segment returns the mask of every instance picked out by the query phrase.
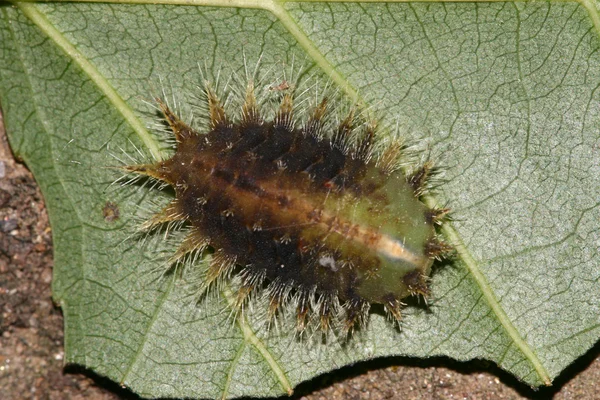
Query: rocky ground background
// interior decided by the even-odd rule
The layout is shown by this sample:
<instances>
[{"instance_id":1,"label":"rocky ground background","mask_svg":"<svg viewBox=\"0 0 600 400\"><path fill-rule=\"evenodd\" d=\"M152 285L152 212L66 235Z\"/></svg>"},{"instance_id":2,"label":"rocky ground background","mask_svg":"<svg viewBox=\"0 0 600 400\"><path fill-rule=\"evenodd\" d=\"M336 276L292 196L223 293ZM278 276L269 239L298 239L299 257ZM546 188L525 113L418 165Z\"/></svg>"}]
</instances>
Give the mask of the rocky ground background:
<instances>
[{"instance_id":1,"label":"rocky ground background","mask_svg":"<svg viewBox=\"0 0 600 400\"><path fill-rule=\"evenodd\" d=\"M50 289L53 265L51 232L43 199L31 173L15 158L9 149L0 114L0 399L137 399L136 395L103 378L76 366L63 366L63 320L61 312L52 302ZM379 360L340 370L305 383L298 387L293 400L384 399L600 399L600 344L564 372L555 382L554 386L535 391L520 383L516 379L485 362L457 363L447 359L420 360L399 358L388 360Z\"/></svg>"}]
</instances>

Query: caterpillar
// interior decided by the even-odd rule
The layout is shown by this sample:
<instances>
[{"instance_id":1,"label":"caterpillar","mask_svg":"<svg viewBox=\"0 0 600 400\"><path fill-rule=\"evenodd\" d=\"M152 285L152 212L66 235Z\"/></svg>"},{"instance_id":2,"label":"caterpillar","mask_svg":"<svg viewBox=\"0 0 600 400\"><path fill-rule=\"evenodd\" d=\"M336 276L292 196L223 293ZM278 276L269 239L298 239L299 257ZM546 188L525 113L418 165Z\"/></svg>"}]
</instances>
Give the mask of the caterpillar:
<instances>
[{"instance_id":1,"label":"caterpillar","mask_svg":"<svg viewBox=\"0 0 600 400\"><path fill-rule=\"evenodd\" d=\"M239 116L230 115L210 82L205 83L204 92L209 122L198 130L187 124L159 97L156 103L175 140L175 153L163 161L124 166L125 171L150 178L173 187L176 197L142 226L147 230L174 222L185 223L187 235L173 255L172 262L177 263L190 254L212 249L212 258L203 271L203 291L237 274L240 283L236 289L235 308L243 308L252 293L264 291L268 297L267 314L270 320L286 305L293 304L298 330L303 332L312 320L323 331L339 325L345 333L365 323L371 304L382 304L395 321L401 319L401 300L409 296L429 296L428 282L433 260L443 256L451 248L437 237L436 228L448 216L448 208L429 208L419 199L427 190L427 182L433 171L433 163L427 162L407 173L399 167L404 149L401 139L381 142L377 134L377 123L364 117L354 106L331 128L325 122L332 113L330 101L325 95L302 119L296 116L294 88L287 84L276 90L280 100L271 117L259 105L252 79L241 95Z\"/></svg>"}]
</instances>

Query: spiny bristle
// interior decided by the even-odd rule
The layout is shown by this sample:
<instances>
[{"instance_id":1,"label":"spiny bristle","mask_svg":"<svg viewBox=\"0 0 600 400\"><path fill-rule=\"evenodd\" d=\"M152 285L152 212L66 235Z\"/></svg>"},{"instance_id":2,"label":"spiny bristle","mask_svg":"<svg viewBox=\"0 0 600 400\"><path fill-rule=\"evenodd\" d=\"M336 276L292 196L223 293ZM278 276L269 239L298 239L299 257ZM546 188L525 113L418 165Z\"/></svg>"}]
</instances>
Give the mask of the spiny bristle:
<instances>
[{"instance_id":1,"label":"spiny bristle","mask_svg":"<svg viewBox=\"0 0 600 400\"><path fill-rule=\"evenodd\" d=\"M293 113L293 100L291 95L286 94L283 98L279 109L274 122L274 127L278 128L282 128L287 130L291 130L294 128Z\"/></svg>"},{"instance_id":2,"label":"spiny bristle","mask_svg":"<svg viewBox=\"0 0 600 400\"><path fill-rule=\"evenodd\" d=\"M205 93L207 100L209 115L211 129L216 129L230 126L231 124L227 117L223 106L220 100L214 91L212 87L209 82L205 82Z\"/></svg>"},{"instance_id":3,"label":"spiny bristle","mask_svg":"<svg viewBox=\"0 0 600 400\"><path fill-rule=\"evenodd\" d=\"M355 109L353 108L339 125L337 130L331 140L332 144L345 153L347 151L349 144L349 140L352 133L354 129L355 115Z\"/></svg>"},{"instance_id":4,"label":"spiny bristle","mask_svg":"<svg viewBox=\"0 0 600 400\"><path fill-rule=\"evenodd\" d=\"M297 303L296 311L297 319L297 330L301 332L304 331L307 325L307 316L310 310L310 297L306 291L302 291L299 296Z\"/></svg>"},{"instance_id":5,"label":"spiny bristle","mask_svg":"<svg viewBox=\"0 0 600 400\"><path fill-rule=\"evenodd\" d=\"M369 304L363 301L357 300L358 301L353 301L347 304L346 308L346 312L345 319L342 329L343 334L346 336L350 335L356 326L363 327L365 323L366 316L369 309Z\"/></svg>"},{"instance_id":6,"label":"spiny bristle","mask_svg":"<svg viewBox=\"0 0 600 400\"><path fill-rule=\"evenodd\" d=\"M161 172L161 164L139 164L137 165L130 165L121 167L123 170L140 175L146 176L160 180L165 182L169 184L173 183L164 180L164 176Z\"/></svg>"},{"instance_id":7,"label":"spiny bristle","mask_svg":"<svg viewBox=\"0 0 600 400\"><path fill-rule=\"evenodd\" d=\"M396 171L399 167L399 162L400 156L404 149L404 143L400 140L396 139L391 141L382 153L378 159L377 162L378 167L387 175L389 175Z\"/></svg>"},{"instance_id":8,"label":"spiny bristle","mask_svg":"<svg viewBox=\"0 0 600 400\"><path fill-rule=\"evenodd\" d=\"M259 112L254 91L254 83L250 81L247 87L244 103L242 107L242 116L241 125L246 126L261 125L263 122Z\"/></svg>"},{"instance_id":9,"label":"spiny bristle","mask_svg":"<svg viewBox=\"0 0 600 400\"><path fill-rule=\"evenodd\" d=\"M407 274L403 277L403 281L413 296L417 296L420 295L424 297L429 297L428 277L424 275L417 271L414 271Z\"/></svg>"},{"instance_id":10,"label":"spiny bristle","mask_svg":"<svg viewBox=\"0 0 600 400\"><path fill-rule=\"evenodd\" d=\"M376 125L376 121L370 121L365 125L363 134L355 150L354 154L355 158L365 161L369 160L372 154L372 149L374 144Z\"/></svg>"},{"instance_id":11,"label":"spiny bristle","mask_svg":"<svg viewBox=\"0 0 600 400\"><path fill-rule=\"evenodd\" d=\"M172 255L171 262L173 263L181 259L190 253L195 252L200 252L204 250L209 246L210 242L208 238L204 238L201 232L196 228L192 228L179 247L173 256Z\"/></svg>"},{"instance_id":12,"label":"spiny bristle","mask_svg":"<svg viewBox=\"0 0 600 400\"><path fill-rule=\"evenodd\" d=\"M205 290L219 280L226 279L230 274L235 266L235 258L227 255L223 252L219 250L214 254L209 266L206 272L204 279Z\"/></svg>"},{"instance_id":13,"label":"spiny bristle","mask_svg":"<svg viewBox=\"0 0 600 400\"><path fill-rule=\"evenodd\" d=\"M330 330L331 324L331 319L333 312L332 307L333 309L333 303L334 299L329 298L327 294L321 302L319 309L319 319L320 327L321 331L326 332Z\"/></svg>"},{"instance_id":14,"label":"spiny bristle","mask_svg":"<svg viewBox=\"0 0 600 400\"><path fill-rule=\"evenodd\" d=\"M176 221L185 221L188 217L186 214L182 213L181 208L179 204L177 199L173 200L165 207L158 213L154 215L147 221L142 224L141 229L144 230L149 230L155 227L165 223Z\"/></svg>"},{"instance_id":15,"label":"spiny bristle","mask_svg":"<svg viewBox=\"0 0 600 400\"><path fill-rule=\"evenodd\" d=\"M181 143L192 136L196 135L195 131L181 120L178 116L173 113L165 102L164 102L159 98L154 99L158 104L163 114L171 129L175 136L177 143Z\"/></svg>"},{"instance_id":16,"label":"spiny bristle","mask_svg":"<svg viewBox=\"0 0 600 400\"><path fill-rule=\"evenodd\" d=\"M272 294L269 299L268 312L267 317L269 321L273 320L277 313L281 304L281 299L279 295L277 294Z\"/></svg>"},{"instance_id":17,"label":"spiny bristle","mask_svg":"<svg viewBox=\"0 0 600 400\"><path fill-rule=\"evenodd\" d=\"M424 252L428 257L438 259L444 258L449 253L454 250L454 248L436 237L432 237L426 244L425 247Z\"/></svg>"},{"instance_id":18,"label":"spiny bristle","mask_svg":"<svg viewBox=\"0 0 600 400\"><path fill-rule=\"evenodd\" d=\"M235 300L234 307L238 310L242 310L247 301L247 300L250 295L256 288L256 287L252 285L247 285L245 284L238 288L237 295Z\"/></svg>"},{"instance_id":19,"label":"spiny bristle","mask_svg":"<svg viewBox=\"0 0 600 400\"><path fill-rule=\"evenodd\" d=\"M273 321L277 315L280 308L286 300L289 293L289 287L281 282L279 281L274 281L269 285L268 290L269 303L267 313L267 318L269 322Z\"/></svg>"},{"instance_id":20,"label":"spiny bristle","mask_svg":"<svg viewBox=\"0 0 600 400\"><path fill-rule=\"evenodd\" d=\"M319 104L314 108L312 113L305 125L304 130L305 135L309 136L320 137L323 126L323 119L326 113L328 102L328 98L323 98Z\"/></svg>"},{"instance_id":21,"label":"spiny bristle","mask_svg":"<svg viewBox=\"0 0 600 400\"><path fill-rule=\"evenodd\" d=\"M450 209L448 208L435 208L428 210L426 213L426 220L430 223L440 225L447 220Z\"/></svg>"},{"instance_id":22,"label":"spiny bristle","mask_svg":"<svg viewBox=\"0 0 600 400\"><path fill-rule=\"evenodd\" d=\"M241 286L239 287L235 302L235 309L242 310L249 299L263 283L265 279L264 271L255 272L251 268L245 267L240 273L241 282Z\"/></svg>"},{"instance_id":23,"label":"spiny bristle","mask_svg":"<svg viewBox=\"0 0 600 400\"><path fill-rule=\"evenodd\" d=\"M416 197L422 196L426 191L427 187L427 183L430 178L434 173L435 169L434 165L432 161L426 161L422 166L415 170L412 174L407 177L407 182L413 189Z\"/></svg>"},{"instance_id":24,"label":"spiny bristle","mask_svg":"<svg viewBox=\"0 0 600 400\"><path fill-rule=\"evenodd\" d=\"M402 317L401 311L400 310L403 303L398 300L394 298L389 298L385 304L386 309L396 321L401 321Z\"/></svg>"}]
</instances>

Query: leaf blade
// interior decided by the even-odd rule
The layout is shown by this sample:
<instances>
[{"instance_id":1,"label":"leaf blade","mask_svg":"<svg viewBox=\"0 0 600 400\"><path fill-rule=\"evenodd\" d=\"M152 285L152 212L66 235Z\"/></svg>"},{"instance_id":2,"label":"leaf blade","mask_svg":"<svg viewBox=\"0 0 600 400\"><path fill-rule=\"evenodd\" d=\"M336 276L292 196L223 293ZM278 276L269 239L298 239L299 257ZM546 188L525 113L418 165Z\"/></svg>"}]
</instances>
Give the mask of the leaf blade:
<instances>
[{"instance_id":1,"label":"leaf blade","mask_svg":"<svg viewBox=\"0 0 600 400\"><path fill-rule=\"evenodd\" d=\"M567 207L565 217L556 214L556 203L566 200L548 198L548 215L573 226L572 221L576 222L572 231L562 229L557 225L559 235L552 235L552 231L544 231L540 238L528 238L523 219L532 212L518 207L512 210L504 204L519 204L506 195L511 193L527 203L534 204L527 196L527 185L538 185L540 194L549 193L543 183L553 177L538 166L544 161L542 157L519 157L519 150L533 148L541 154L545 148L541 140L552 140L552 136L540 134L541 130L536 125L535 110L551 117L545 104L537 103L540 93L552 100L552 92L544 94L543 87L549 87L542 74L548 66L542 62L525 65L521 55L531 50L527 40L543 48L545 41L526 38L530 31L540 30L545 35L569 50L572 65L580 72L582 55L595 58L594 54L597 47L593 34L586 33L585 18L578 7L570 5L517 5L511 8L498 5L475 6L471 5L440 6L434 5L397 5L385 12L387 7L373 7L362 13L358 6L334 5L332 13L324 12L320 5L285 4L287 16L314 43L320 44L312 50L327 55L325 60L340 72L339 76L361 92L382 97L393 114L397 114L412 136L425 137L439 153L448 148L453 155L449 159L450 182L442 187L442 196L449 199L457 214L466 219L455 222L456 229L463 234L462 240L472 255L471 274L467 273L464 265L457 263L456 270L441 270L433 277L437 300L433 315L417 310L407 318L414 324L404 328L402 333L388 332L389 327L375 315L372 319L372 331L366 333L366 338L357 339L366 350L362 352L355 348L350 356L339 349L328 349L332 354L314 352L302 355L302 348L291 350L293 357L283 366L291 385L339 365L339 361L350 363L366 358L396 354L411 354L417 356L445 354L461 359L484 357L494 360L531 384L547 383L547 376L555 377L573 358L555 356L561 352L575 356L586 350L597 338L598 320L594 313L598 303L593 294L585 305L585 292L598 280L593 257L598 248L584 246L579 236L587 236L593 245L596 231L592 221L598 210L598 204L593 202L594 194L581 191L581 207ZM181 348L180 355L196 351L198 357L185 365L178 365L175 352L170 353L160 346L162 333L178 321L182 324L192 324L184 312L194 314L191 308L167 313L163 310L175 308L181 299L161 286L133 284L137 292L135 296L129 296L130 288L124 284L117 284L118 293L128 293L110 307L94 311L94 307L71 300L65 303L68 319L85 327L79 331L73 331L67 325L67 338L81 345L81 351L75 351L70 360L92 366L114 379L131 378L127 383L138 392L154 395L222 396L230 386L232 395L254 395L277 394L282 388L271 367L269 388L266 392L254 384L249 387L239 380L254 378L250 353L240 352L240 343L246 343L238 333L231 340L238 343L206 352L190 349L177 341ZM92 105L98 98L108 111L92 114L93 119L100 116L103 123L110 121L108 129L100 124L83 130L85 141L95 129L112 133L101 141L86 143L85 153L70 150L74 138L76 146L82 138L73 134L75 128L85 125L83 117L78 124L62 125L58 116L53 116L49 104L55 104L61 96L55 93L39 94L39 89L33 94L20 97L37 99L40 105L40 121L46 122L46 134L54 151L65 158L61 162L43 161L55 169L56 178L47 181L63 187L56 197L68 200L71 209L68 213L76 215L67 228L79 226L77 233L67 241L82 242L79 251L82 255L81 265L91 265L80 270L80 278L67 279L63 285L59 274L55 286L60 298L74 298L90 297L100 304L111 304L106 293L116 290L110 287L123 280L133 283L141 277L127 278L132 273L125 268L118 274L108 265L136 265L141 274L151 263L151 259L169 250L166 245L153 254L134 246L126 251L133 253L127 259L118 251L102 253L93 243L120 244L124 238L117 233L107 241L105 232L117 230L102 221L99 213L103 201L113 198L102 191L101 185L107 186L110 180L107 173L96 173L94 165L106 165L106 158L95 156L102 150L107 138L122 137L114 141L130 151L136 151L123 139L127 137L139 145L144 145L130 123L122 124L123 115L96 82L100 95L91 93L85 100ZM132 76L127 64L117 56L128 55L142 61L139 69L144 77L150 72L166 71L175 76L191 76L190 61L184 61L185 55L170 54L166 57L155 56L152 63L161 66L157 69L145 68L143 57L132 48L111 53L110 45L115 47L118 42L109 42L106 48L90 46L106 24L101 17L106 11L115 12L125 21L130 9L117 7L113 9L100 6L40 6L48 20L82 57L96 62L94 68L110 86L114 86L116 95L124 100L129 109L144 82L144 78ZM479 71L469 69L469 63L452 65L452 53L440 45L446 42L452 47L467 35L452 37L450 28L459 26L463 12L467 12L466 20L473 20L476 14L487 18L498 13L511 22L515 16L527 16L529 25L520 22L526 29L511 31L512 27L494 32L490 29L489 36L499 32L521 48L516 59L501 57L503 47L484 46L484 50L491 51L495 59L516 67L505 75L509 78L517 77L513 83L509 80L495 85L464 88L459 73L476 76ZM130 338L128 343L119 343L120 349L137 348L138 358L135 351L124 352L131 355L117 354L115 365L102 364L105 355L94 353L93 348L113 348L110 338L94 337L87 332L92 332L97 324L107 324L109 319L93 317L105 313L118 317L120 313L138 321L135 330L143 331L145 325L153 336L154 349L140 344L140 335ZM163 51L173 48L181 37L192 38L191 32L207 34L205 30L192 26L193 12L181 11L180 18L187 18L183 24L189 31L187 36L177 32L161 35L169 30L167 22L160 23L161 18L168 19L175 10L162 7L150 7L140 14L123 23L124 32L133 32L131 28L147 18L159 21L156 33L166 44L161 47L160 39L153 42ZM174 378L180 373L192 377L194 368L199 368L203 354L213 358L213 366L208 369L218 382L230 382L217 384L207 380L197 382L197 390L184 391L174 380L161 382L156 375L151 376L145 373L151 366L155 367L154 353L164 351L163 359L164 373ZM292 25L280 24L270 14L259 11L245 11L244 19L254 21L256 42L263 40L270 30L257 28L276 26L274 36L281 36L268 56L272 61L279 54L290 56L289 46L298 37L285 32ZM543 299L560 298L561 309L583 316L583 322L578 322L563 335L552 334L551 340L544 338L544 325L553 321L565 325L564 319L552 317L548 306L526 294L528 288L543 294L546 287L556 287L561 289L539 297ZM550 257L541 261L542 268L533 269L534 274L521 272L517 265L526 261L529 253L545 254L565 245L573 246L584 262L583 266L574 265L574 269L549 267ZM476 233L484 229L487 216L493 213L494 208L502 210L501 216L514 214L519 217L515 222L503 217L501 225L517 230L516 238L525 240L520 247L517 239L514 246L508 242L508 237L491 227L496 236L484 235L477 237ZM213 29L222 23L220 33L213 36L219 38L237 24L224 22L229 18L236 21L234 13L222 10L203 10L205 24ZM571 174L587 171L583 176L589 187L595 187L594 172L597 168L590 156L592 145L582 150L572 147L584 161L573 168ZM483 145L463 149L459 146L475 138L497 148L513 136L517 139L524 137L526 141L514 140L515 146L502 148L508 159L500 161ZM398 28L385 30L386 24L398 23L403 17L407 27L419 30L423 46L400 46L403 40L409 38L408 31ZM82 170L74 170L71 161L82 162L80 154L92 154L92 160L85 163L86 172L102 183L95 186L77 179ZM74 19L63 18L62 13L76 15L90 13L99 19L87 21L92 33L71 29ZM210 57L214 63L218 54L222 57L247 40L248 32L238 28L233 46L215 51ZM496 117L481 105L490 105L497 113L506 99L512 100L514 104L525 104L529 107L516 106L514 110ZM133 213L133 206L142 203L146 195L141 193L128 193L122 198L132 200L123 209L128 217ZM336 49L335 37L360 38L365 43L357 50L348 42ZM80 70L71 72L75 80L89 84L94 82L90 72L80 65ZM556 31L535 19L544 14L552 16L562 22ZM37 162L35 154L40 148L26 149L24 144L22 153L35 173ZM553 51L539 52L552 62L546 64L560 70L564 64ZM264 342L277 349L287 349L289 339L284 335ZM473 53L488 63L481 73L493 74L495 65L484 59L485 51L465 52L466 61ZM322 28L331 14L350 21L337 30L335 24ZM389 41L382 58L370 52L370 48L376 48L382 37ZM510 117L523 116L525 125L515 125L519 135L510 135ZM583 126L580 143L586 146L594 142L594 134ZM72 119L86 110L78 106L71 110L61 110L64 120ZM422 62L412 67L392 52L393 48L400 49L400 53ZM43 77L28 77L36 88L50 87ZM491 87L501 91L507 86L512 90L486 99L482 94L486 94ZM445 27L434 20L443 8L449 16ZM404 71L409 76L399 83L385 78ZM36 70L36 57L32 55L27 68L42 76L45 71ZM496 137L468 135L469 127L475 132L502 133ZM218 323L224 321L214 316L201 320L218 329ZM141 43L144 35L152 36L152 29L133 37L131 43ZM495 170L488 168L487 174L480 173L491 160L501 166ZM594 99L593 85L578 85L589 94L590 100ZM380 28L370 31L369 19L375 20L381 18ZM564 168L565 163L559 159L546 163L554 168ZM535 308L528 309L528 303L544 310L542 318L529 318L536 316ZM125 333L106 327L113 338L126 337ZM8 111L10 129L18 124L19 117L9 117L15 111ZM558 261L569 253L559 248L557 254L549 253ZM570 36L576 34L580 41L574 46L567 47ZM562 80L576 80L576 75L567 69ZM583 114L589 126L596 121L589 111ZM561 138L578 130L570 128L559 131ZM597 75L594 68L589 68L588 79L593 82ZM569 181L565 191L579 189L579 185ZM565 291L565 280L578 289L573 292ZM34 40L30 38L21 43L42 43L43 35ZM92 268L95 262L103 264L101 275ZM573 96L566 85L561 91L567 99ZM214 354L227 353L229 359L219 361ZM154 316L160 320L159 328L148 322ZM438 116L428 116L428 108L440 111ZM529 346L542 355L530 355L526 355ZM210 40L201 41L195 45L210 47ZM424 49L430 52L415 58L414 53ZM218 301L209 306L213 311L221 309ZM498 249L489 249L486 243L498 243ZM549 277L541 275L544 268L555 275ZM478 189L475 195L465 196L472 187ZM136 260L135 251L145 255L142 261ZM478 284L477 272L480 268L484 275ZM570 304L564 293L575 298L576 302ZM373 73L371 77L361 75L361 69ZM92 316L89 321L80 321L85 313ZM68 68L71 64L68 57L61 62ZM527 171L537 165L537 176ZM565 113L572 118L579 117L578 112ZM66 266L76 264L75 260L64 260ZM84 188L85 196L72 195ZM232 332L221 331L222 337L229 337ZM516 336L506 325L515 325ZM485 123L497 124L500 128L487 127ZM152 295L138 294L149 288ZM183 89L182 82L177 82L175 89ZM452 105L445 108L439 106L445 101ZM474 122L464 117L465 113L472 115ZM144 304L150 304L151 312L145 311ZM44 192L47 198L52 191L47 187ZM52 209L60 210L60 203L56 202ZM300 52L306 46L296 46L295 51ZM501 305L499 310L493 311L494 303ZM448 89L436 91L436 84ZM510 180L505 177L507 171L513 173ZM311 25L310 21L318 21L322 26ZM360 37L358 31L372 33ZM346 59L348 55L355 57L352 63ZM67 249L63 254L73 254L73 249ZM503 269L508 271L508 278L503 278ZM482 300L488 295L498 300ZM494 187L494 182L501 182L500 189ZM523 338L525 345L520 344L517 335ZM273 360L281 360L283 356L274 355ZM527 172L526 179L520 176L521 171ZM508 316L504 320L491 314ZM554 99L559 105L569 103ZM580 305L587 311L577 312ZM2 87L3 97L6 90L5 82ZM384 66L391 60L393 67ZM123 362L130 367L125 369L121 366ZM477 180L478 174L487 178ZM428 68L427 61L436 68ZM474 161L470 153L478 155ZM416 94L422 95L427 101L419 98ZM172 315L178 315L178 319L171 319ZM128 77L120 80L119 74ZM588 110L594 107L591 100ZM533 218L536 223L545 221ZM165 303L155 300L162 297ZM463 258L469 264L467 254ZM516 285L510 285L517 277ZM584 24L579 30L577 23ZM26 143L23 138L16 142ZM478 124L477 117L484 122ZM566 194L567 200L574 198ZM443 94L436 100L436 94ZM93 219L86 216L93 213ZM236 366L243 362L241 369ZM447 124L445 118L453 122ZM486 289L485 281L491 289ZM483 23L480 27L490 26ZM201 337L195 336L200 343ZM61 240L55 235L55 241Z\"/></svg>"}]
</instances>

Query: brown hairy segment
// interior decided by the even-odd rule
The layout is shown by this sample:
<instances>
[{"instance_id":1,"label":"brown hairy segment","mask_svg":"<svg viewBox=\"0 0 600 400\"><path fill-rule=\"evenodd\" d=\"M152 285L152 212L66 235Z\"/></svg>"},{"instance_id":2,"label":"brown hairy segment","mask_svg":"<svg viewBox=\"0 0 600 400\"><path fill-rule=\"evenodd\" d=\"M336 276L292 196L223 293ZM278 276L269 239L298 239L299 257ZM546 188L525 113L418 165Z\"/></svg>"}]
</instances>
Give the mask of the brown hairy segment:
<instances>
[{"instance_id":1,"label":"brown hairy segment","mask_svg":"<svg viewBox=\"0 0 600 400\"><path fill-rule=\"evenodd\" d=\"M274 317L283 305L291 303L296 310L298 330L303 330L313 318L320 329L328 330L336 321L346 332L365 321L371 303L383 304L395 319L400 320L401 299L411 295L427 295L432 260L448 250L448 246L437 240L434 227L447 213L447 209L431 210L419 201L432 165L426 164L407 178L397 167L400 144L392 141L381 154L374 156L375 124L359 120L352 110L333 132L323 132L329 102L324 98L302 123L294 117L293 96L285 93L273 120L264 120L254 95L254 85L249 83L238 119L227 115L219 99L208 83L206 89L210 123L205 132L198 132L186 124L161 100L156 100L176 140L176 151L170 159L150 164L127 166L125 170L154 178L173 187L177 196L168 206L145 224L146 228L174 221L187 221L191 229L175 255L175 260L209 246L214 249L212 260L204 276L206 288L238 271L241 280L236 303L240 307L254 291L265 289L269 296L268 315Z\"/></svg>"}]
</instances>

